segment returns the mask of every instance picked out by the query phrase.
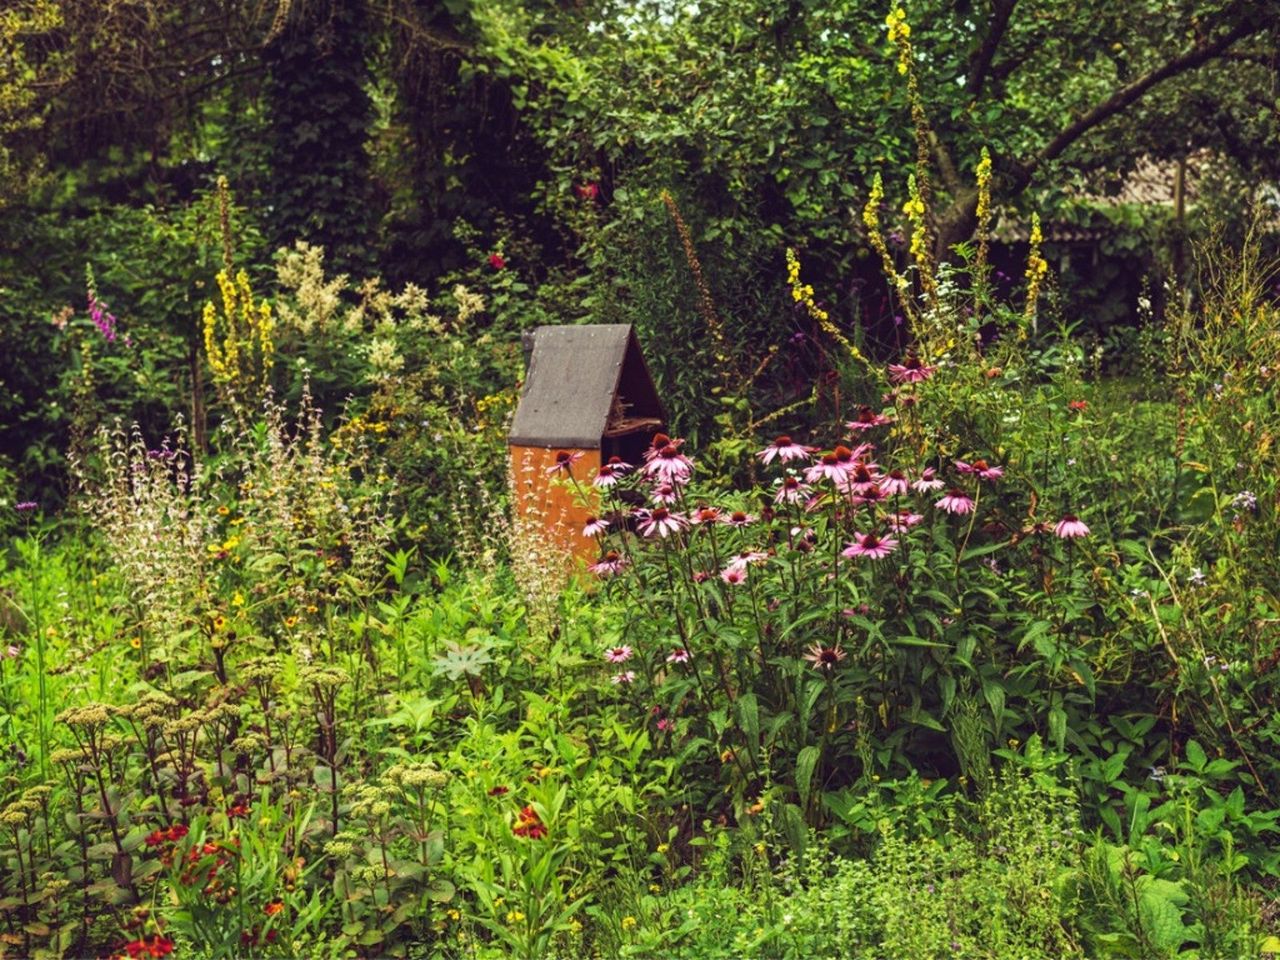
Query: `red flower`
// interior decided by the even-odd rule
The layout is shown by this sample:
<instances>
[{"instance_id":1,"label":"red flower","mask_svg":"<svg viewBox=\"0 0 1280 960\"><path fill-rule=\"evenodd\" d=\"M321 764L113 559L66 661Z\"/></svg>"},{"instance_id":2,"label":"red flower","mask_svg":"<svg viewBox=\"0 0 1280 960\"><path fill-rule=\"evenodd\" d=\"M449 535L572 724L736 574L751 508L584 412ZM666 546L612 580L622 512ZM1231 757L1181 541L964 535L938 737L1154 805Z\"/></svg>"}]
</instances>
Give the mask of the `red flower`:
<instances>
[{"instance_id":1,"label":"red flower","mask_svg":"<svg viewBox=\"0 0 1280 960\"><path fill-rule=\"evenodd\" d=\"M492 797L504 795L509 792L509 787L503 785L499 785L492 788L488 791L488 795Z\"/></svg>"},{"instance_id":2,"label":"red flower","mask_svg":"<svg viewBox=\"0 0 1280 960\"><path fill-rule=\"evenodd\" d=\"M516 823L513 827L513 832L516 836L527 837L531 839L539 839L548 835L548 831L536 811L531 805L526 805L518 814Z\"/></svg>"},{"instance_id":3,"label":"red flower","mask_svg":"<svg viewBox=\"0 0 1280 960\"><path fill-rule=\"evenodd\" d=\"M1087 401L1083 400L1072 400L1068 405L1070 410L1075 411L1082 411L1086 409L1088 405Z\"/></svg>"},{"instance_id":4,"label":"red flower","mask_svg":"<svg viewBox=\"0 0 1280 960\"><path fill-rule=\"evenodd\" d=\"M489 254L488 261L491 268L497 272L506 268L506 262L504 257L498 253Z\"/></svg>"},{"instance_id":5,"label":"red flower","mask_svg":"<svg viewBox=\"0 0 1280 960\"><path fill-rule=\"evenodd\" d=\"M590 201L594 201L598 199L600 190L599 185L593 181L585 184L580 184L575 187L578 196L582 199Z\"/></svg>"},{"instance_id":6,"label":"red flower","mask_svg":"<svg viewBox=\"0 0 1280 960\"><path fill-rule=\"evenodd\" d=\"M268 916L274 916L278 914L283 910L284 906L282 901L277 900L267 903L264 907L264 913Z\"/></svg>"},{"instance_id":7,"label":"red flower","mask_svg":"<svg viewBox=\"0 0 1280 960\"><path fill-rule=\"evenodd\" d=\"M245 802L240 801L235 803L227 809L227 815L229 819L247 818L250 812L250 806Z\"/></svg>"},{"instance_id":8,"label":"red flower","mask_svg":"<svg viewBox=\"0 0 1280 960\"><path fill-rule=\"evenodd\" d=\"M144 957L163 958L173 951L174 943L170 938L160 935L149 938L145 937L128 943L124 946L128 956L133 959Z\"/></svg>"}]
</instances>

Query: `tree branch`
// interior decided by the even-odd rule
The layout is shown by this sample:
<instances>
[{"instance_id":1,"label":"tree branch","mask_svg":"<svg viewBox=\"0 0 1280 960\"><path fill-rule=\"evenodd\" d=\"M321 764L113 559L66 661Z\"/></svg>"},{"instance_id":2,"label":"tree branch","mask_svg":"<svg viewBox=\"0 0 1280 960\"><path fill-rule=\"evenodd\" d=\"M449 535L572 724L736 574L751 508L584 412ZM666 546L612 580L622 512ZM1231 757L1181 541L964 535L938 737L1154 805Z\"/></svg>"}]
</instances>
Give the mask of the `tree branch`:
<instances>
[{"instance_id":1,"label":"tree branch","mask_svg":"<svg viewBox=\"0 0 1280 960\"><path fill-rule=\"evenodd\" d=\"M1006 33L1017 0L993 0L993 13L990 24L981 44L971 57L966 86L975 102L980 98L996 53Z\"/></svg>"},{"instance_id":2,"label":"tree branch","mask_svg":"<svg viewBox=\"0 0 1280 960\"><path fill-rule=\"evenodd\" d=\"M1032 158L1019 166L1018 180L1028 182L1037 167L1056 158L1087 132L1129 107L1155 86L1166 79L1196 68L1221 54L1239 40L1262 31L1265 27L1262 23L1243 20L1214 41L1199 44L1118 90L1059 133Z\"/></svg>"}]
</instances>

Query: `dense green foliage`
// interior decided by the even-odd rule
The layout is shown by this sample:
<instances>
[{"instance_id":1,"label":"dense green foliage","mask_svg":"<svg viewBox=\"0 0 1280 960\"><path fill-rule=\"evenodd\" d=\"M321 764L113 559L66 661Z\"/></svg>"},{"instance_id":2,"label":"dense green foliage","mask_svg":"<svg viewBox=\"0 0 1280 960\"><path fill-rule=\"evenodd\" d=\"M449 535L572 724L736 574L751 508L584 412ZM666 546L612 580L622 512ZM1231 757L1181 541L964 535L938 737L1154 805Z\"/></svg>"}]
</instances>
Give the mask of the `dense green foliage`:
<instances>
[{"instance_id":1,"label":"dense green foliage","mask_svg":"<svg viewBox=\"0 0 1280 960\"><path fill-rule=\"evenodd\" d=\"M1280 798L1280 326L1275 269L1276 4L1170 0L1141 4L984 2L884 8L860 1L281 0L277 2L22 0L0 15L0 957L144 956L1233 958L1277 953ZM575 568L518 501L527 477L505 443L523 372L521 336L539 323L633 323L671 419L640 460L587 473L572 450L532 479L562 487L596 516L566 535L596 551ZM1191 168L1192 204L1107 201L1128 176Z\"/></svg>"}]
</instances>

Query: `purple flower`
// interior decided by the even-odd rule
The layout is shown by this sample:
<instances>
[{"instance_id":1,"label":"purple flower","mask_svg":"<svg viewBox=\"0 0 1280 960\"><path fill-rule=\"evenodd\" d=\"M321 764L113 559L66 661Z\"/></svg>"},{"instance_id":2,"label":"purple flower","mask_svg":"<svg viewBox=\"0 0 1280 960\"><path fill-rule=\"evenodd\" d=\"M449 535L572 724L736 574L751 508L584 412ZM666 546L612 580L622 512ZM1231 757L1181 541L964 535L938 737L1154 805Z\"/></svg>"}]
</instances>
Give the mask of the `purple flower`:
<instances>
[{"instance_id":1,"label":"purple flower","mask_svg":"<svg viewBox=\"0 0 1280 960\"><path fill-rule=\"evenodd\" d=\"M19 512L30 512L38 509L38 503L33 501L23 501L14 504L14 509Z\"/></svg>"}]
</instances>

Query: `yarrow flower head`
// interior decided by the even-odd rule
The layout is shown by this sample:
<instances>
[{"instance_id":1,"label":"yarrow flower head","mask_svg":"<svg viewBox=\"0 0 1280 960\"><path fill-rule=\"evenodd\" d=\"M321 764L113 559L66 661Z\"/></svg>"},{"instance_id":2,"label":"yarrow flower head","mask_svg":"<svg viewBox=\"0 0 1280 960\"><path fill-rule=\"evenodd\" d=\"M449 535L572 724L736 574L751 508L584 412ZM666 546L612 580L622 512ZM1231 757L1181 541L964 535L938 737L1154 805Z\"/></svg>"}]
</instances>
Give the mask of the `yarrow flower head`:
<instances>
[{"instance_id":1,"label":"yarrow flower head","mask_svg":"<svg viewBox=\"0 0 1280 960\"><path fill-rule=\"evenodd\" d=\"M808 461L811 457L812 449L794 442L789 435L781 435L771 444L760 451L755 455L766 465L770 464L776 457L782 464L794 461Z\"/></svg>"},{"instance_id":2,"label":"yarrow flower head","mask_svg":"<svg viewBox=\"0 0 1280 960\"><path fill-rule=\"evenodd\" d=\"M1069 539L1082 538L1090 534L1090 530L1076 515L1066 514L1057 524L1054 529L1055 535L1063 539Z\"/></svg>"},{"instance_id":3,"label":"yarrow flower head","mask_svg":"<svg viewBox=\"0 0 1280 960\"><path fill-rule=\"evenodd\" d=\"M975 503L964 491L957 488L951 488L948 493L936 502L935 506L949 513L960 515L968 514L973 511Z\"/></svg>"}]
</instances>

